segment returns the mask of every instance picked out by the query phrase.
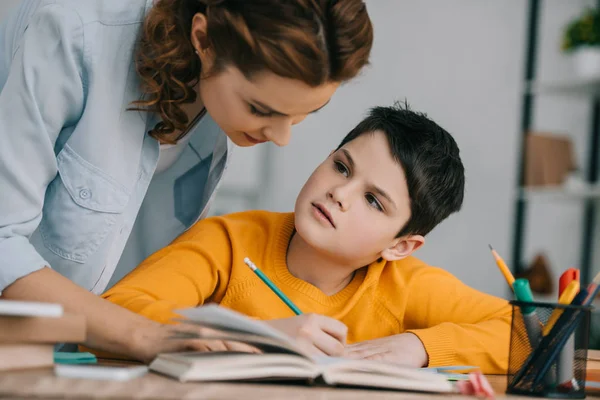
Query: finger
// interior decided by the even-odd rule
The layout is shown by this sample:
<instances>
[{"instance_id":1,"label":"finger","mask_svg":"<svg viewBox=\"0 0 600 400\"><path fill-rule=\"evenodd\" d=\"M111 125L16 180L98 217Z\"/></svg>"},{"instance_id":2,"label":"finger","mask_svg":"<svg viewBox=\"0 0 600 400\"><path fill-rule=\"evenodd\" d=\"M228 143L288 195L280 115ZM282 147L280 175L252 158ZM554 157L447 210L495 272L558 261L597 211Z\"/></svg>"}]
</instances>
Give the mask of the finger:
<instances>
[{"instance_id":1,"label":"finger","mask_svg":"<svg viewBox=\"0 0 600 400\"><path fill-rule=\"evenodd\" d=\"M403 366L414 367L419 368L418 363L408 358L399 357L398 355L391 351L384 351L377 353L361 358L367 360L380 361L384 361L389 363L393 363L397 365Z\"/></svg>"},{"instance_id":2,"label":"finger","mask_svg":"<svg viewBox=\"0 0 600 400\"><path fill-rule=\"evenodd\" d=\"M339 341L340 343L345 344L347 336L348 329L346 325L339 321L329 317L322 316L318 316L317 321L319 327L325 332Z\"/></svg>"},{"instance_id":3,"label":"finger","mask_svg":"<svg viewBox=\"0 0 600 400\"><path fill-rule=\"evenodd\" d=\"M227 351L227 347L225 345L222 341L214 340L191 339L186 341L187 349L198 351Z\"/></svg>"},{"instance_id":4,"label":"finger","mask_svg":"<svg viewBox=\"0 0 600 400\"><path fill-rule=\"evenodd\" d=\"M179 324L177 325L168 327L168 331L171 336L176 336L179 334L188 335L192 337L196 336L198 339L202 339L204 337L216 336L219 332L212 329L198 326L189 324Z\"/></svg>"},{"instance_id":5,"label":"finger","mask_svg":"<svg viewBox=\"0 0 600 400\"><path fill-rule=\"evenodd\" d=\"M206 346L208 347L210 351L217 352L221 352L226 351L228 350L226 345L225 345L224 341L216 340L208 340L204 342L206 342Z\"/></svg>"},{"instance_id":6,"label":"finger","mask_svg":"<svg viewBox=\"0 0 600 400\"><path fill-rule=\"evenodd\" d=\"M323 351L316 347L317 346L312 345L311 348L311 354L314 356L326 356L329 355L323 352Z\"/></svg>"},{"instance_id":7,"label":"finger","mask_svg":"<svg viewBox=\"0 0 600 400\"><path fill-rule=\"evenodd\" d=\"M353 349L349 350L345 348L345 355L350 358L361 359L367 359L378 354L385 353L388 352L380 347L364 347L366 348Z\"/></svg>"},{"instance_id":8,"label":"finger","mask_svg":"<svg viewBox=\"0 0 600 400\"><path fill-rule=\"evenodd\" d=\"M366 341L356 342L351 344L347 344L344 346L348 349L361 349L367 347L372 347L373 345L373 341L369 340L370 341Z\"/></svg>"},{"instance_id":9,"label":"finger","mask_svg":"<svg viewBox=\"0 0 600 400\"><path fill-rule=\"evenodd\" d=\"M253 346L237 342L226 342L215 340L202 340L194 339L186 342L186 349L191 349L197 351L237 351L242 352L257 353L261 351Z\"/></svg>"},{"instance_id":10,"label":"finger","mask_svg":"<svg viewBox=\"0 0 600 400\"><path fill-rule=\"evenodd\" d=\"M326 354L322 351L316 347L310 339L302 338L297 341L298 345L303 352L310 356L325 356L328 354Z\"/></svg>"},{"instance_id":11,"label":"finger","mask_svg":"<svg viewBox=\"0 0 600 400\"><path fill-rule=\"evenodd\" d=\"M253 346L244 343L232 341L225 341L224 344L228 351L246 352L249 353L260 353L260 350Z\"/></svg>"},{"instance_id":12,"label":"finger","mask_svg":"<svg viewBox=\"0 0 600 400\"><path fill-rule=\"evenodd\" d=\"M178 324L173 325L169 325L170 329L189 332L193 332L203 336L213 336L216 334L224 333L217 329L195 324L191 323L187 323L183 322Z\"/></svg>"},{"instance_id":13,"label":"finger","mask_svg":"<svg viewBox=\"0 0 600 400\"><path fill-rule=\"evenodd\" d=\"M195 339L191 339L193 340L189 340L181 341L181 346L180 346L176 349L172 349L173 352L178 351L186 350L187 351L198 351L202 352L206 351L210 351L210 350L203 341Z\"/></svg>"},{"instance_id":14,"label":"finger","mask_svg":"<svg viewBox=\"0 0 600 400\"><path fill-rule=\"evenodd\" d=\"M308 354L310 354L312 356L325 356L329 355L325 353L318 348L313 344L311 344L307 346L308 348Z\"/></svg>"},{"instance_id":15,"label":"finger","mask_svg":"<svg viewBox=\"0 0 600 400\"><path fill-rule=\"evenodd\" d=\"M376 353L368 356L362 358L366 360L385 361L388 361L388 358L389 352L379 352L381 353Z\"/></svg>"},{"instance_id":16,"label":"finger","mask_svg":"<svg viewBox=\"0 0 600 400\"><path fill-rule=\"evenodd\" d=\"M332 336L328 333L317 329L317 331L311 335L312 342L315 347L327 355L332 356L342 356L345 350L344 345L336 338Z\"/></svg>"},{"instance_id":17,"label":"finger","mask_svg":"<svg viewBox=\"0 0 600 400\"><path fill-rule=\"evenodd\" d=\"M221 333L213 329L191 325L187 326L178 325L176 332L193 335L198 335L198 338L188 344L192 348L201 351L234 351L255 353L259 353L261 351L256 348L247 344L243 344L239 342L202 339L203 336L209 336Z\"/></svg>"}]
</instances>

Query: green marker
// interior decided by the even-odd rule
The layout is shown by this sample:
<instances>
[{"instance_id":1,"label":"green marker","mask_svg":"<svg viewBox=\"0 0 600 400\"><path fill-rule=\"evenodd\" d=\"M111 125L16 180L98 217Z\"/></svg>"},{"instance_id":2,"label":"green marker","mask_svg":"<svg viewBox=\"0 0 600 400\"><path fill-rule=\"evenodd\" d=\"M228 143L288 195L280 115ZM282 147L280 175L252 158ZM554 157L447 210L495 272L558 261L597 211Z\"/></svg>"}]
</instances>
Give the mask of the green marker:
<instances>
[{"instance_id":1,"label":"green marker","mask_svg":"<svg viewBox=\"0 0 600 400\"><path fill-rule=\"evenodd\" d=\"M535 306L521 306L522 315L532 349L533 347L537 346L542 336L542 325L535 311L536 310ZM518 301L529 303L534 301L533 295L529 283L527 279L519 278L513 284L513 290Z\"/></svg>"},{"instance_id":2,"label":"green marker","mask_svg":"<svg viewBox=\"0 0 600 400\"><path fill-rule=\"evenodd\" d=\"M534 300L533 296L528 280L523 278L520 278L515 280L513 287L514 292L517 299L522 302L533 302ZM523 306L522 310L524 314L529 314L535 310L535 306Z\"/></svg>"}]
</instances>

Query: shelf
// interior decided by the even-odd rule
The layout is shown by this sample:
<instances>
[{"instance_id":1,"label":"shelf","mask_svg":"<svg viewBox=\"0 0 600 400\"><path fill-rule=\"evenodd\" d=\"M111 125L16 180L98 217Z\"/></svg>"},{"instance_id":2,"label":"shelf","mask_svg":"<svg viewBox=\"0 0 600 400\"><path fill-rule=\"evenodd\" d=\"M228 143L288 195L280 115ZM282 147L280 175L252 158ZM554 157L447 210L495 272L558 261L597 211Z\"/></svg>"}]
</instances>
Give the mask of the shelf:
<instances>
[{"instance_id":1,"label":"shelf","mask_svg":"<svg viewBox=\"0 0 600 400\"><path fill-rule=\"evenodd\" d=\"M531 200L535 199L546 200L570 200L593 199L600 199L600 185L595 185L578 189L572 188L566 188L561 186L553 187L527 188L522 188L520 191L520 198L524 200Z\"/></svg>"},{"instance_id":2,"label":"shelf","mask_svg":"<svg viewBox=\"0 0 600 400\"><path fill-rule=\"evenodd\" d=\"M534 94L551 94L564 95L591 96L596 96L600 95L600 77L595 78L589 78L585 79L581 78L559 81L537 82L533 81L528 83L526 87L527 92Z\"/></svg>"}]
</instances>

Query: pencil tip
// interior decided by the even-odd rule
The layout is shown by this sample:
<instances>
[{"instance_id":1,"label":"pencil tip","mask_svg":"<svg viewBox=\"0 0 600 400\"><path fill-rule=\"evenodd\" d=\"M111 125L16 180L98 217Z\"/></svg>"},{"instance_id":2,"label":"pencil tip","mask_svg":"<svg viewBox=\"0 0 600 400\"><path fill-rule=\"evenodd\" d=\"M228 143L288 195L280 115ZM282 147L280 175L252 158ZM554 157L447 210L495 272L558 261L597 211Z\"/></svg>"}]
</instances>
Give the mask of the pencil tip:
<instances>
[{"instance_id":1,"label":"pencil tip","mask_svg":"<svg viewBox=\"0 0 600 400\"><path fill-rule=\"evenodd\" d=\"M600 285L600 273L599 273L594 277L593 281L595 284Z\"/></svg>"},{"instance_id":2,"label":"pencil tip","mask_svg":"<svg viewBox=\"0 0 600 400\"><path fill-rule=\"evenodd\" d=\"M493 251L494 250L491 244L488 244L488 245L491 251L492 250Z\"/></svg>"}]
</instances>

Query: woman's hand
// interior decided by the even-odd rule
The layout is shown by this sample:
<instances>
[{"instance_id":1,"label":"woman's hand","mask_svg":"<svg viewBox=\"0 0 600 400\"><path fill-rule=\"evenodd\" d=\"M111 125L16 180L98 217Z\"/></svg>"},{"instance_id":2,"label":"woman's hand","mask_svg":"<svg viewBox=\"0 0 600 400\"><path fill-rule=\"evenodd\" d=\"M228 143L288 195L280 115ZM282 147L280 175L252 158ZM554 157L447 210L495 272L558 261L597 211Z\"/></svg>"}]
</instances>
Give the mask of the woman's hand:
<instances>
[{"instance_id":1,"label":"woman's hand","mask_svg":"<svg viewBox=\"0 0 600 400\"><path fill-rule=\"evenodd\" d=\"M152 361L159 353L185 351L233 351L257 353L261 351L248 344L233 341L211 340L196 338L175 338L178 332L207 337L213 336L214 330L191 324L167 325L146 319L144 319L144 323L136 326L129 341L129 353L139 360L146 362ZM342 356L345 350L347 327L342 323L332 318L316 314L305 314L293 317L263 321L297 341L298 346L308 354L317 355Z\"/></svg>"},{"instance_id":2,"label":"woman's hand","mask_svg":"<svg viewBox=\"0 0 600 400\"><path fill-rule=\"evenodd\" d=\"M392 362L399 364L420 368L428 365L428 355L420 339L415 335L411 333L405 333L361 342L346 346L345 352L345 356L350 358L380 360Z\"/></svg>"},{"instance_id":3,"label":"woman's hand","mask_svg":"<svg viewBox=\"0 0 600 400\"><path fill-rule=\"evenodd\" d=\"M288 318L268 320L264 322L281 331L297 341L299 347L311 355L319 355L340 356L344 354L347 332L347 327L341 322L332 318L317 314L304 314L297 316Z\"/></svg>"},{"instance_id":4,"label":"woman's hand","mask_svg":"<svg viewBox=\"0 0 600 400\"><path fill-rule=\"evenodd\" d=\"M254 353L260 353L260 350L250 345L241 342L206 339L187 337L176 337L182 333L192 336L195 335L209 337L214 335L215 331L211 329L190 324L174 325L161 324L153 321L148 321L148 324L138 327L134 333L134 338L132 342L132 351L134 356L140 360L147 363L152 361L159 353L189 351L230 351Z\"/></svg>"}]
</instances>

